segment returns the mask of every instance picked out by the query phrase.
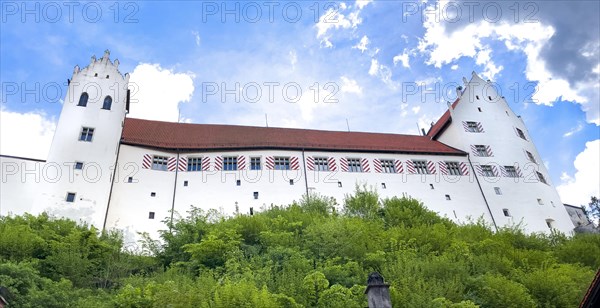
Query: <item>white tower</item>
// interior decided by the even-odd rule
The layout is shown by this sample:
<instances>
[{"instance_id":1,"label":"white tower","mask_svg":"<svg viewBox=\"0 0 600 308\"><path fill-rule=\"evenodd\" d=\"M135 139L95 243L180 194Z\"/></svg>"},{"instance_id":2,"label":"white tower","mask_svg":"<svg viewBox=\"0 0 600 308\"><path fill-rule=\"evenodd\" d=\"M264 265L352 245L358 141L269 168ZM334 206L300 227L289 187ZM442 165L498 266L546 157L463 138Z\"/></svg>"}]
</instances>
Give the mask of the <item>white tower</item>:
<instances>
[{"instance_id":1,"label":"white tower","mask_svg":"<svg viewBox=\"0 0 600 308\"><path fill-rule=\"evenodd\" d=\"M119 61L110 62L108 49L100 60L93 56L89 65L81 70L76 65L70 82L46 164L43 169L44 193L34 206L39 212L44 211L57 215L87 222L99 228L103 226L110 194L113 171L116 161L128 97L127 90L129 74L122 75L118 69Z\"/></svg>"},{"instance_id":2,"label":"white tower","mask_svg":"<svg viewBox=\"0 0 600 308\"><path fill-rule=\"evenodd\" d=\"M436 132L432 138L467 152L476 174L475 184L479 185L486 202L498 227L520 224L528 232L547 232L551 229L556 229L568 234L573 230L573 226L556 190L551 181L541 158L522 119L512 111L504 97L500 95L492 82L483 80L473 72L472 78L468 83L464 78L465 90L459 89L459 101L450 108L450 119L445 128Z\"/></svg>"}]
</instances>

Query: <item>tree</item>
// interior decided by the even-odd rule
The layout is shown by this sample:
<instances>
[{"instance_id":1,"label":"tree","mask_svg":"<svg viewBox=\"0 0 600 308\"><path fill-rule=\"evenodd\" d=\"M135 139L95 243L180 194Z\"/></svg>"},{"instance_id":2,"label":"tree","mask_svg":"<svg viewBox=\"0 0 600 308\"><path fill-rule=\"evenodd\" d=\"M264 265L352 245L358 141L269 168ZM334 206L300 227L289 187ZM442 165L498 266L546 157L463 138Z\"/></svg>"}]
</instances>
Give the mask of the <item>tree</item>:
<instances>
[{"instance_id":1,"label":"tree","mask_svg":"<svg viewBox=\"0 0 600 308\"><path fill-rule=\"evenodd\" d=\"M594 221L596 225L596 226L600 226L600 198L599 200L597 196L592 196L590 201L588 204L590 210L589 214L592 216L590 220Z\"/></svg>"}]
</instances>

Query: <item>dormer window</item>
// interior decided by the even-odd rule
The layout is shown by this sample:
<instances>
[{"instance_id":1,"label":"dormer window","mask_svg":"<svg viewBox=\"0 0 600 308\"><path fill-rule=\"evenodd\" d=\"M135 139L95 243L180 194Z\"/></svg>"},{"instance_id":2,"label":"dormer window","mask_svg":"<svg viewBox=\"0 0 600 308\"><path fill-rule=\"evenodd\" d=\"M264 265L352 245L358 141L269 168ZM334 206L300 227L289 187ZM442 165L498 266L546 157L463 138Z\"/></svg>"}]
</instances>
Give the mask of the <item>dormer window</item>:
<instances>
[{"instance_id":1,"label":"dormer window","mask_svg":"<svg viewBox=\"0 0 600 308\"><path fill-rule=\"evenodd\" d=\"M88 100L89 96L87 92L83 92L80 97L78 104L78 106L86 107L87 105Z\"/></svg>"},{"instance_id":2,"label":"dormer window","mask_svg":"<svg viewBox=\"0 0 600 308\"><path fill-rule=\"evenodd\" d=\"M111 109L112 102L112 98L110 96L106 96L104 100L102 109L109 110Z\"/></svg>"}]
</instances>

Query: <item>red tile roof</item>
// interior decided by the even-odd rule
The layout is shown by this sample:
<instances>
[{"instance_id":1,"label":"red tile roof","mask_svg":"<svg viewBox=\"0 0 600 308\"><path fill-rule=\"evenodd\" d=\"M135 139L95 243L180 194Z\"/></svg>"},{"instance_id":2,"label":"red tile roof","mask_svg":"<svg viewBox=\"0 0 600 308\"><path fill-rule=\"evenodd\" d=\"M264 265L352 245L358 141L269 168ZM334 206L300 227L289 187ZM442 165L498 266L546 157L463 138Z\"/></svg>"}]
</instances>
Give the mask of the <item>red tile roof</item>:
<instances>
[{"instance_id":1,"label":"red tile roof","mask_svg":"<svg viewBox=\"0 0 600 308\"><path fill-rule=\"evenodd\" d=\"M125 144L171 150L178 149L184 151L207 150L244 149L296 149L371 152L392 152L455 155L465 155L464 152L423 136L376 133L332 131L259 127L228 125L194 124L165 122L126 118L121 140Z\"/></svg>"},{"instance_id":2,"label":"red tile roof","mask_svg":"<svg viewBox=\"0 0 600 308\"><path fill-rule=\"evenodd\" d=\"M451 111L447 110L446 111L430 129L426 135L432 139L436 139L437 135L443 131L452 120L451 117L450 112ZM452 108L455 108L458 103L460 100L459 98L452 104Z\"/></svg>"}]
</instances>

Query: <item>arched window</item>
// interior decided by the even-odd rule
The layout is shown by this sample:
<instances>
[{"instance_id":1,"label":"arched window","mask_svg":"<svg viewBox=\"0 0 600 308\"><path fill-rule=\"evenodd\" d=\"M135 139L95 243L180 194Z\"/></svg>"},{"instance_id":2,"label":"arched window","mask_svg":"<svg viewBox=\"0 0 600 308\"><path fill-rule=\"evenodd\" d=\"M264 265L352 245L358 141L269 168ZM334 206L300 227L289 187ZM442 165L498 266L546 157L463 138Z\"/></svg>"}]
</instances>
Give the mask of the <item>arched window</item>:
<instances>
[{"instance_id":1,"label":"arched window","mask_svg":"<svg viewBox=\"0 0 600 308\"><path fill-rule=\"evenodd\" d=\"M106 96L104 100L102 109L110 110L111 109L112 99L110 96Z\"/></svg>"},{"instance_id":2,"label":"arched window","mask_svg":"<svg viewBox=\"0 0 600 308\"><path fill-rule=\"evenodd\" d=\"M86 107L88 100L88 98L89 96L87 92L83 92L80 97L79 101L78 106L81 106Z\"/></svg>"}]
</instances>

